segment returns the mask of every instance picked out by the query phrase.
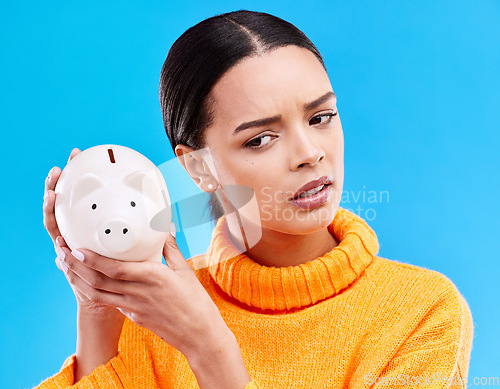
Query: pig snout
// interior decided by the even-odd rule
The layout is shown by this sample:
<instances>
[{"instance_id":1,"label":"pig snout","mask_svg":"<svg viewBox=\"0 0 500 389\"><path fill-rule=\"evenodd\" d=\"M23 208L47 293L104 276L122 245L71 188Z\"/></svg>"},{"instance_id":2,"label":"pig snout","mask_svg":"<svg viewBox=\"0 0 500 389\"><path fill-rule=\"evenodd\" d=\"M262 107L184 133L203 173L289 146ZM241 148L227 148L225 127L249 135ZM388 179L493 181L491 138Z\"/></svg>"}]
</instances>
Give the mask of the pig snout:
<instances>
[{"instance_id":1,"label":"pig snout","mask_svg":"<svg viewBox=\"0 0 500 389\"><path fill-rule=\"evenodd\" d=\"M99 241L103 247L110 251L119 253L127 251L136 244L136 235L131 227L129 223L119 220L113 220L102 224L98 231L98 237Z\"/></svg>"}]
</instances>

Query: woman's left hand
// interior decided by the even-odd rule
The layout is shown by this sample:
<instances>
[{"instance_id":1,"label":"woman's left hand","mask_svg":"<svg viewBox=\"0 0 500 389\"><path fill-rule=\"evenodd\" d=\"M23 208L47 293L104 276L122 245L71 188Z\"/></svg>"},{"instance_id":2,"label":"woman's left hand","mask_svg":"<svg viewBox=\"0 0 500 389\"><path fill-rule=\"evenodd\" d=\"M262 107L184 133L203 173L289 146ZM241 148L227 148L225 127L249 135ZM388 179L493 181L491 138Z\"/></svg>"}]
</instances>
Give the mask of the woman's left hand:
<instances>
[{"instance_id":1,"label":"woman's left hand","mask_svg":"<svg viewBox=\"0 0 500 389\"><path fill-rule=\"evenodd\" d=\"M68 265L67 277L70 283L95 303L114 306L135 323L150 330L185 355L198 351L202 344L219 340L223 342L228 329L217 307L198 279L178 248L175 237L169 234L162 251L167 264L149 261L135 262L122 261L102 256L90 250L80 249L71 251L65 246L61 247L66 253L64 262Z\"/></svg>"}]
</instances>

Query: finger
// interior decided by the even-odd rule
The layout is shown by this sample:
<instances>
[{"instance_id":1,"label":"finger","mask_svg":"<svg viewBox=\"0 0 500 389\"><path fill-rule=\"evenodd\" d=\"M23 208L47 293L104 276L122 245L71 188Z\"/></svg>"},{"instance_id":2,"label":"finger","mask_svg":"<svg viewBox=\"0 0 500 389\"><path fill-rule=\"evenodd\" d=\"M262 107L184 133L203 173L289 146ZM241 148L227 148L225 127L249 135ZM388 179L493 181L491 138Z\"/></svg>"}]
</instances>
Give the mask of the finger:
<instances>
[{"instance_id":1,"label":"finger","mask_svg":"<svg viewBox=\"0 0 500 389\"><path fill-rule=\"evenodd\" d=\"M43 210L43 222L44 226L49 234L54 243L56 238L60 234L55 217L54 210L55 198L55 194L54 189L62 171L55 165L50 171L45 182L45 188Z\"/></svg>"},{"instance_id":2,"label":"finger","mask_svg":"<svg viewBox=\"0 0 500 389\"><path fill-rule=\"evenodd\" d=\"M56 184L61 172L60 168L56 166L54 166L49 172L46 178L45 183L45 192L49 190L54 190Z\"/></svg>"},{"instance_id":3,"label":"finger","mask_svg":"<svg viewBox=\"0 0 500 389\"><path fill-rule=\"evenodd\" d=\"M157 278L155 276L164 265L161 263L150 261L123 261L100 255L90 250L84 249L78 249L72 251L73 256L76 256L84 264L88 267L100 272L113 279L128 281L134 281L140 283L151 283L151 278Z\"/></svg>"},{"instance_id":4,"label":"finger","mask_svg":"<svg viewBox=\"0 0 500 389\"><path fill-rule=\"evenodd\" d=\"M67 272L65 270L65 275L69 283L77 289L90 300L97 304L107 305L112 306L127 306L126 296L94 288L86 282L75 272L68 266Z\"/></svg>"},{"instance_id":5,"label":"finger","mask_svg":"<svg viewBox=\"0 0 500 389\"><path fill-rule=\"evenodd\" d=\"M77 148L75 148L71 151L68 161L68 163L78 154L82 151Z\"/></svg>"},{"instance_id":6,"label":"finger","mask_svg":"<svg viewBox=\"0 0 500 389\"><path fill-rule=\"evenodd\" d=\"M45 193L49 190L54 190L58 180L62 172L60 168L56 166L54 166L49 172L48 176L46 177L45 184ZM74 148L71 152L69 157L68 162L81 152L78 148Z\"/></svg>"},{"instance_id":7,"label":"finger","mask_svg":"<svg viewBox=\"0 0 500 389\"><path fill-rule=\"evenodd\" d=\"M67 244L65 240L62 236L59 235L56 239L56 244L61 247L65 247L69 249L70 249Z\"/></svg>"},{"instance_id":8,"label":"finger","mask_svg":"<svg viewBox=\"0 0 500 389\"><path fill-rule=\"evenodd\" d=\"M125 294L134 294L140 283L153 284L157 284L160 267L166 267L161 263L157 263L150 261L122 261L104 256L98 254L90 250L85 249L71 250L71 258L76 258L85 266L105 275L110 278L128 283L123 286L128 288ZM58 236L57 241L61 247L66 247L70 252L70 248L66 244L62 236ZM78 262L74 262L78 266Z\"/></svg>"},{"instance_id":9,"label":"finger","mask_svg":"<svg viewBox=\"0 0 500 389\"><path fill-rule=\"evenodd\" d=\"M56 196L54 191L58 180L62 172L59 167L55 166L50 170L48 175L45 181L44 202L43 207L43 222L44 226L49 234L54 243L57 236L61 235L56 222L54 209ZM81 152L78 148L74 148L70 154L68 162Z\"/></svg>"},{"instance_id":10,"label":"finger","mask_svg":"<svg viewBox=\"0 0 500 389\"><path fill-rule=\"evenodd\" d=\"M122 314L126 316L130 319L132 315L132 313L131 312L126 310L122 308L116 307L116 309L118 309Z\"/></svg>"},{"instance_id":11,"label":"finger","mask_svg":"<svg viewBox=\"0 0 500 389\"><path fill-rule=\"evenodd\" d=\"M59 270L63 271L62 267L61 269L60 261L59 257L56 257L55 259L55 263Z\"/></svg>"},{"instance_id":12,"label":"finger","mask_svg":"<svg viewBox=\"0 0 500 389\"><path fill-rule=\"evenodd\" d=\"M65 255L64 251L63 251L58 248L62 248L64 247L69 249L63 237L59 235L55 240L54 243L54 248L57 255L56 261L57 259L59 262L58 268L59 266L61 257Z\"/></svg>"},{"instance_id":13,"label":"finger","mask_svg":"<svg viewBox=\"0 0 500 389\"><path fill-rule=\"evenodd\" d=\"M171 224L170 231L163 247L163 255L167 264L170 269L175 270L192 270L190 266L187 263L184 257L178 247L175 237L175 232L176 228L173 222Z\"/></svg>"},{"instance_id":14,"label":"finger","mask_svg":"<svg viewBox=\"0 0 500 389\"><path fill-rule=\"evenodd\" d=\"M87 266L77 259L67 247L57 246L56 250L58 255L68 267L73 272L93 289L110 292L117 294L133 294L138 287L132 282L110 278L104 274Z\"/></svg>"},{"instance_id":15,"label":"finger","mask_svg":"<svg viewBox=\"0 0 500 389\"><path fill-rule=\"evenodd\" d=\"M55 192L52 190L47 190L45 197L45 201L43 207L43 222L44 226L49 234L54 243L57 237L61 234L59 230L55 216Z\"/></svg>"}]
</instances>

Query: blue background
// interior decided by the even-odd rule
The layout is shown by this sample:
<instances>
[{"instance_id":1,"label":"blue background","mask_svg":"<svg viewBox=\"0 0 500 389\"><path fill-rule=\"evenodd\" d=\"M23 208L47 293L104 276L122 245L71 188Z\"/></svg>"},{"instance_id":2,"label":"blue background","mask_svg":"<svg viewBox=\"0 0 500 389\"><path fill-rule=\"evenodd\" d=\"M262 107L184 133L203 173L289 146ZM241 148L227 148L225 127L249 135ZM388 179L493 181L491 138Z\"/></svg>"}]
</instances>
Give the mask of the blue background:
<instances>
[{"instance_id":1,"label":"blue background","mask_svg":"<svg viewBox=\"0 0 500 389\"><path fill-rule=\"evenodd\" d=\"M0 4L1 163L3 167L1 199L2 203L0 297L0 388L29 388L59 371L64 360L76 350L76 302L69 284L54 263L53 245L42 224L43 181L52 166L64 167L72 147L85 148L110 142L134 148L159 165L175 156L164 132L158 99L159 72L172 42L188 28L209 16L241 8L272 13L295 24L307 34L323 54L338 102L345 138L345 191L362 198L342 201L341 206L354 210L372 226L380 240L380 256L438 271L450 278L469 303L474 320L475 330L469 377L500 376L499 304L498 200L500 73L499 37L500 3L493 0L347 2L343 1L212 1L208 2L124 1L49 2L19 1ZM186 257L203 252L210 239L208 227L202 237L188 247L191 238L187 232L181 247ZM166 182L171 190L175 186L192 190L194 184L183 170ZM388 191L390 199L377 197L376 203L361 200L372 192Z\"/></svg>"}]
</instances>

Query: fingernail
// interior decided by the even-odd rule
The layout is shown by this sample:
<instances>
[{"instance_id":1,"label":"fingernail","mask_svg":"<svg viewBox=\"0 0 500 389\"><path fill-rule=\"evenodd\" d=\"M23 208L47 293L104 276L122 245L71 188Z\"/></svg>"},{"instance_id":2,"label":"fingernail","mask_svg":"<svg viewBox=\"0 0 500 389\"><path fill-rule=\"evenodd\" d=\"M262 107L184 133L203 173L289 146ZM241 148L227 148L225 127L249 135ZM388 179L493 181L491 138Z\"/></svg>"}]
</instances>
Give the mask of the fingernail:
<instances>
[{"instance_id":1,"label":"fingernail","mask_svg":"<svg viewBox=\"0 0 500 389\"><path fill-rule=\"evenodd\" d=\"M73 153L73 151L77 148L73 148L68 159L68 164L71 160L71 156Z\"/></svg>"},{"instance_id":2,"label":"fingernail","mask_svg":"<svg viewBox=\"0 0 500 389\"><path fill-rule=\"evenodd\" d=\"M47 203L48 197L48 193L47 191L44 195L44 207Z\"/></svg>"},{"instance_id":3,"label":"fingernail","mask_svg":"<svg viewBox=\"0 0 500 389\"><path fill-rule=\"evenodd\" d=\"M48 175L48 179L50 182L54 169L56 168L54 167L49 171Z\"/></svg>"},{"instance_id":4,"label":"fingernail","mask_svg":"<svg viewBox=\"0 0 500 389\"><path fill-rule=\"evenodd\" d=\"M84 258L84 254L79 251L75 249L74 248L71 252L74 257L83 262Z\"/></svg>"},{"instance_id":5,"label":"fingernail","mask_svg":"<svg viewBox=\"0 0 500 389\"><path fill-rule=\"evenodd\" d=\"M174 223L172 221L170 227L170 232L173 237L175 237L176 233L176 228Z\"/></svg>"},{"instance_id":6,"label":"fingernail","mask_svg":"<svg viewBox=\"0 0 500 389\"><path fill-rule=\"evenodd\" d=\"M57 245L56 245L55 249L58 257L62 259L63 261L65 258L65 254L63 250Z\"/></svg>"},{"instance_id":7,"label":"fingernail","mask_svg":"<svg viewBox=\"0 0 500 389\"><path fill-rule=\"evenodd\" d=\"M67 274L68 267L64 261L60 261L60 264L65 274Z\"/></svg>"}]
</instances>

